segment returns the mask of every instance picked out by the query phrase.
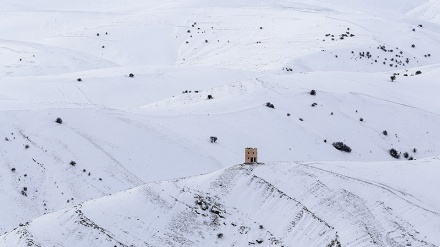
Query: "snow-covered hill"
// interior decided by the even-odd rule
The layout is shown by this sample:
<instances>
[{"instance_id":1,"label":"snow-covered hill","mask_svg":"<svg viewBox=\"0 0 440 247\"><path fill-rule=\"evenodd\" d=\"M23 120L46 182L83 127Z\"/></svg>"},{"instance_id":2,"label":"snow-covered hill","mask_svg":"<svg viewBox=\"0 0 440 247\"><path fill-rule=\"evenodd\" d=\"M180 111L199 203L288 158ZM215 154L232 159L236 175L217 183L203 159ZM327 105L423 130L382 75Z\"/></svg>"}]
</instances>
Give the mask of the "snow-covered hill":
<instances>
[{"instance_id":1,"label":"snow-covered hill","mask_svg":"<svg viewBox=\"0 0 440 247\"><path fill-rule=\"evenodd\" d=\"M440 39L439 4L433 0L373 1L308 1L272 0L208 1L194 0L172 1L65 1L43 0L34 3L0 0L0 138L0 193L2 200L0 217L0 247L31 243L42 246L107 246L107 239L114 244L141 246L210 246L243 246L261 239L264 245L305 246L326 246L339 241L345 246L426 246L439 246L438 195L434 192L438 161L440 154L440 103L438 99L440 68ZM255 168L231 165L243 162L244 147L258 147L260 160L269 163ZM226 212L223 218L194 209L196 195L211 205L216 202ZM343 142L352 148L351 153L337 151L333 142ZM287 226L300 214L303 219L296 228ZM401 155L398 161L388 153L393 148ZM218 138L217 143L210 143L210 135ZM61 117L62 125L54 122Z\"/></svg>"},{"instance_id":2,"label":"snow-covered hill","mask_svg":"<svg viewBox=\"0 0 440 247\"><path fill-rule=\"evenodd\" d=\"M440 165L438 157L411 162L372 163L367 167L362 163L303 163L284 162L254 165L238 165L209 174L173 181L152 183L64 209L41 217L20 226L0 239L0 244L8 246L58 246L62 243L72 246L246 246L250 245L279 246L439 246L440 201L436 193L425 190L440 186L438 179L428 173L438 173Z\"/></svg>"}]
</instances>

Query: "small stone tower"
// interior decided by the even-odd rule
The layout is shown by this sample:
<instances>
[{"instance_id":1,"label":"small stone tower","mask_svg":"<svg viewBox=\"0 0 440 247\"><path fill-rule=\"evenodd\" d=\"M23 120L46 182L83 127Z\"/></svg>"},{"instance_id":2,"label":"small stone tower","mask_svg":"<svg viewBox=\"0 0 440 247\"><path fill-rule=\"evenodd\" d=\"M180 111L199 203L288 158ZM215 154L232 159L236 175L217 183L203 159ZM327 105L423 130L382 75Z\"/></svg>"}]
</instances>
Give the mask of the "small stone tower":
<instances>
[{"instance_id":1,"label":"small stone tower","mask_svg":"<svg viewBox=\"0 0 440 247\"><path fill-rule=\"evenodd\" d=\"M251 148L247 147L249 148L245 148L245 162L243 163L256 163L257 161L257 148Z\"/></svg>"}]
</instances>

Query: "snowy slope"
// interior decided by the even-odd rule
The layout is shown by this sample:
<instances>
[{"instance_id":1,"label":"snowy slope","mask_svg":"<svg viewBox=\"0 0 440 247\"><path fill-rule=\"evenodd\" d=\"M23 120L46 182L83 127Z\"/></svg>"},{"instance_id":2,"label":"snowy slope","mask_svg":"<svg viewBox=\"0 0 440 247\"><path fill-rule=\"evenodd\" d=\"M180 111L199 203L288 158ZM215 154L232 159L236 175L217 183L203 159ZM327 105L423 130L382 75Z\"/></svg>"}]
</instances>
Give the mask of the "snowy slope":
<instances>
[{"instance_id":1,"label":"snowy slope","mask_svg":"<svg viewBox=\"0 0 440 247\"><path fill-rule=\"evenodd\" d=\"M427 195L426 188L436 188L440 183L429 173L438 173L439 158L408 162L371 163L367 169L363 163L298 163L288 162L253 165L238 165L213 173L175 181L150 183L140 187L95 200L46 215L24 224L1 238L0 243L5 246L50 246L62 243L72 246L244 246L250 245L275 246L337 246L337 242L344 246L436 246L440 245L439 212L440 202L437 197L426 201L421 195ZM392 174L395 180L384 179ZM418 172L414 172L416 165Z\"/></svg>"},{"instance_id":2,"label":"snowy slope","mask_svg":"<svg viewBox=\"0 0 440 247\"><path fill-rule=\"evenodd\" d=\"M440 104L438 100L440 68L438 2L429 0L355 1L308 1L272 0L208 1L194 0L172 1L53 1L23 2L0 0L0 137L6 141L0 142L0 195L4 199L0 208L0 235L4 246L14 246L28 238L42 246L99 246L109 239L128 245L143 246L147 238L139 238L140 232L128 234L130 211L123 211L113 222L105 221L113 212L125 209L139 211L147 200L152 215L145 215L139 231L148 231L153 245L178 245L183 240L188 245L208 245L214 243L241 246L260 238L287 246L297 242L299 246L327 246L338 235L344 246L369 246L373 240L378 246L438 245L438 195L432 192L433 184L400 184L393 175L394 169L403 175L414 174L422 181L435 172L437 161L424 158L440 156ZM194 192L182 196L180 190L187 187L209 193L216 190L229 217L254 229L249 236L229 235L235 231L228 223L222 239L217 238L218 225L203 225L204 219L194 215ZM247 194L262 198L267 188L247 187L251 174L245 169L237 167L220 170L243 161L243 149L248 146L259 147L260 160L275 162L255 169L255 176L266 174L269 186L280 190L294 200L255 201L255 208L236 200ZM370 217L348 220L359 201L340 206L317 205L326 197L345 198L351 196L332 186L320 191L321 201L307 195L316 181L299 176L302 186L292 182L291 177L309 172L362 198ZM85 227L95 222L107 237L95 239L97 232L77 233L78 242L46 234L60 223L59 235L75 232L83 216ZM290 211L306 213L305 220L292 235L285 233L289 218L279 217L272 222L269 207L279 207L280 215ZM363 180L384 183L397 190L409 190L408 195L387 194L385 188L372 188L357 180L344 183L327 175L329 171ZM225 194L220 188L205 188L212 177L221 181L232 172L238 185ZM182 218L152 219L166 212L150 197L154 194L175 214L188 215ZM377 208L375 194L380 194L387 207L411 210L386 214ZM351 153L339 152L331 144L341 141L353 148ZM194 221L194 230L176 236L189 219ZM393 159L388 152L392 147L401 153L399 160ZM185 203L178 207L167 195L172 195ZM260 221L272 227L254 231ZM431 167L419 173L419 166L426 163ZM219 137L217 143L209 143L209 136ZM307 233L314 236L316 243L303 236ZM405 153L418 161L406 161ZM430 220L424 226L417 218ZM13 231L19 224L32 223ZM104 206L109 212L97 213ZM54 123L59 116L64 124ZM392 83L390 78L394 73L397 79ZM265 107L269 101L275 108ZM189 179L173 180L194 175ZM375 233L389 231L387 235ZM216 171L210 175L196 176Z\"/></svg>"}]
</instances>

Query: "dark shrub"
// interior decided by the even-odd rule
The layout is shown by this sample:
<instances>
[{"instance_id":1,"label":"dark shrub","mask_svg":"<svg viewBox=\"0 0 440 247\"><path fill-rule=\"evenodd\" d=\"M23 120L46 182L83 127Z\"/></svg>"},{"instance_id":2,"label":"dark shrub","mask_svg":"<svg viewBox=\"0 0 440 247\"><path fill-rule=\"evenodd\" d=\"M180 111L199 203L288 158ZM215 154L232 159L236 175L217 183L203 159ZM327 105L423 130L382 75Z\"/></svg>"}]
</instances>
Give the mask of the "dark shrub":
<instances>
[{"instance_id":1,"label":"dark shrub","mask_svg":"<svg viewBox=\"0 0 440 247\"><path fill-rule=\"evenodd\" d=\"M360 118L359 121L363 122L363 118Z\"/></svg>"},{"instance_id":2,"label":"dark shrub","mask_svg":"<svg viewBox=\"0 0 440 247\"><path fill-rule=\"evenodd\" d=\"M400 158L400 153L399 155L398 151L393 148L389 150L389 153L393 158L398 159Z\"/></svg>"},{"instance_id":3,"label":"dark shrub","mask_svg":"<svg viewBox=\"0 0 440 247\"><path fill-rule=\"evenodd\" d=\"M76 162L75 161L71 161L69 164L73 166L77 165L76 164Z\"/></svg>"},{"instance_id":4,"label":"dark shrub","mask_svg":"<svg viewBox=\"0 0 440 247\"><path fill-rule=\"evenodd\" d=\"M310 106L314 107L318 104L316 103L314 103Z\"/></svg>"},{"instance_id":5,"label":"dark shrub","mask_svg":"<svg viewBox=\"0 0 440 247\"><path fill-rule=\"evenodd\" d=\"M274 105L269 102L268 103L267 101L266 106L270 108L274 108Z\"/></svg>"},{"instance_id":6,"label":"dark shrub","mask_svg":"<svg viewBox=\"0 0 440 247\"><path fill-rule=\"evenodd\" d=\"M383 135L387 136L388 134L386 130L385 130L381 133L383 133Z\"/></svg>"},{"instance_id":7,"label":"dark shrub","mask_svg":"<svg viewBox=\"0 0 440 247\"><path fill-rule=\"evenodd\" d=\"M80 82L83 80L80 78L78 78L77 81Z\"/></svg>"},{"instance_id":8,"label":"dark shrub","mask_svg":"<svg viewBox=\"0 0 440 247\"><path fill-rule=\"evenodd\" d=\"M211 143L215 143L217 141L217 137L213 136L211 136L210 139Z\"/></svg>"},{"instance_id":9,"label":"dark shrub","mask_svg":"<svg viewBox=\"0 0 440 247\"><path fill-rule=\"evenodd\" d=\"M290 116L292 114L288 113L287 112L287 116Z\"/></svg>"},{"instance_id":10,"label":"dark shrub","mask_svg":"<svg viewBox=\"0 0 440 247\"><path fill-rule=\"evenodd\" d=\"M213 99L213 96L212 95L208 95L207 98L208 100Z\"/></svg>"},{"instance_id":11,"label":"dark shrub","mask_svg":"<svg viewBox=\"0 0 440 247\"><path fill-rule=\"evenodd\" d=\"M133 72L132 74L131 72L129 75L130 78L133 78L134 76Z\"/></svg>"},{"instance_id":12,"label":"dark shrub","mask_svg":"<svg viewBox=\"0 0 440 247\"><path fill-rule=\"evenodd\" d=\"M314 95L312 96L316 95L316 91L315 90L311 90L310 93L310 95Z\"/></svg>"},{"instance_id":13,"label":"dark shrub","mask_svg":"<svg viewBox=\"0 0 440 247\"><path fill-rule=\"evenodd\" d=\"M416 153L417 151L416 147L415 149L414 147L413 152Z\"/></svg>"},{"instance_id":14,"label":"dark shrub","mask_svg":"<svg viewBox=\"0 0 440 247\"><path fill-rule=\"evenodd\" d=\"M423 73L421 71L417 71L416 70L415 75L419 75Z\"/></svg>"},{"instance_id":15,"label":"dark shrub","mask_svg":"<svg viewBox=\"0 0 440 247\"><path fill-rule=\"evenodd\" d=\"M218 238L222 238L223 237L223 233L218 233L217 236Z\"/></svg>"},{"instance_id":16,"label":"dark shrub","mask_svg":"<svg viewBox=\"0 0 440 247\"><path fill-rule=\"evenodd\" d=\"M29 145L27 143L25 146L25 149L28 149L29 147Z\"/></svg>"},{"instance_id":17,"label":"dark shrub","mask_svg":"<svg viewBox=\"0 0 440 247\"><path fill-rule=\"evenodd\" d=\"M14 172L16 171L16 168L11 168L11 171Z\"/></svg>"},{"instance_id":18,"label":"dark shrub","mask_svg":"<svg viewBox=\"0 0 440 247\"><path fill-rule=\"evenodd\" d=\"M303 119L301 118L298 119L301 121L303 121Z\"/></svg>"},{"instance_id":19,"label":"dark shrub","mask_svg":"<svg viewBox=\"0 0 440 247\"><path fill-rule=\"evenodd\" d=\"M61 123L63 122L61 118L57 118L55 122L59 124L63 124Z\"/></svg>"},{"instance_id":20,"label":"dark shrub","mask_svg":"<svg viewBox=\"0 0 440 247\"><path fill-rule=\"evenodd\" d=\"M404 158L408 159L409 157L409 156L408 152L405 152L404 154Z\"/></svg>"},{"instance_id":21,"label":"dark shrub","mask_svg":"<svg viewBox=\"0 0 440 247\"><path fill-rule=\"evenodd\" d=\"M414 48L415 48L415 44L412 44L411 47Z\"/></svg>"},{"instance_id":22,"label":"dark shrub","mask_svg":"<svg viewBox=\"0 0 440 247\"><path fill-rule=\"evenodd\" d=\"M348 146L342 142L336 142L332 144L337 150L343 151L349 153L353 150Z\"/></svg>"},{"instance_id":23,"label":"dark shrub","mask_svg":"<svg viewBox=\"0 0 440 247\"><path fill-rule=\"evenodd\" d=\"M393 83L396 78L396 76L394 75L390 77L390 78Z\"/></svg>"}]
</instances>

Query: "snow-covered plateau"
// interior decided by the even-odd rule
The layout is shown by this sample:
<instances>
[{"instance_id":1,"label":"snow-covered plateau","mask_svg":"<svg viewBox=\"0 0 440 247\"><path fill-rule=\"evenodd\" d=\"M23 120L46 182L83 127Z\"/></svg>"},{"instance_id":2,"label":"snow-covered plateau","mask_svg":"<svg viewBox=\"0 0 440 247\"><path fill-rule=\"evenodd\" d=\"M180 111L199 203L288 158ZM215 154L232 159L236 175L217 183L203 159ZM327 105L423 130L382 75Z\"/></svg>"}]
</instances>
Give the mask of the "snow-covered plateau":
<instances>
[{"instance_id":1,"label":"snow-covered plateau","mask_svg":"<svg viewBox=\"0 0 440 247\"><path fill-rule=\"evenodd\" d=\"M170 246L283 246L287 247L390 246L440 246L440 4L438 0L220 0L79 0L75 1L57 0L23 1L0 0L0 247ZM244 164L245 147L258 148L258 163Z\"/></svg>"}]
</instances>

